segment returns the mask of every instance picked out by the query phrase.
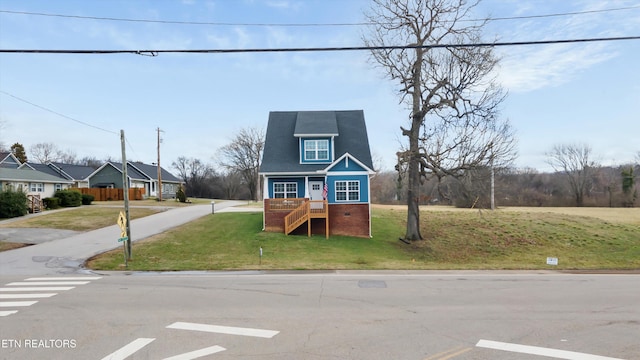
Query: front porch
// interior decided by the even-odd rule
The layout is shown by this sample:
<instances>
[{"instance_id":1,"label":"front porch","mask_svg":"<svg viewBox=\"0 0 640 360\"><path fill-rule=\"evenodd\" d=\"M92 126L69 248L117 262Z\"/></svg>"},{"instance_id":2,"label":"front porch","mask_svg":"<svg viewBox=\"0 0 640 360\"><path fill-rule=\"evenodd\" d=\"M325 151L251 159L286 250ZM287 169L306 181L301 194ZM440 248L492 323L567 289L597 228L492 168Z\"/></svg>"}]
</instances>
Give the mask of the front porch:
<instances>
[{"instance_id":1,"label":"front porch","mask_svg":"<svg viewBox=\"0 0 640 360\"><path fill-rule=\"evenodd\" d=\"M304 198L273 198L264 200L264 231L304 235L304 224L307 223L306 231L307 235L323 235L327 238L331 235L353 236L367 238L371 237L370 226L370 211L369 204L365 203L330 204L326 201L319 200L315 201ZM308 216L304 215L305 210ZM295 211L300 208L299 212Z\"/></svg>"},{"instance_id":2,"label":"front porch","mask_svg":"<svg viewBox=\"0 0 640 360\"><path fill-rule=\"evenodd\" d=\"M265 231L283 232L288 235L307 223L307 237L312 235L314 228L312 225L314 219L323 219L324 225L323 229L316 230L324 230L325 237L329 238L329 213L328 202L325 200L311 200L307 198L275 198L271 199L264 199Z\"/></svg>"}]
</instances>

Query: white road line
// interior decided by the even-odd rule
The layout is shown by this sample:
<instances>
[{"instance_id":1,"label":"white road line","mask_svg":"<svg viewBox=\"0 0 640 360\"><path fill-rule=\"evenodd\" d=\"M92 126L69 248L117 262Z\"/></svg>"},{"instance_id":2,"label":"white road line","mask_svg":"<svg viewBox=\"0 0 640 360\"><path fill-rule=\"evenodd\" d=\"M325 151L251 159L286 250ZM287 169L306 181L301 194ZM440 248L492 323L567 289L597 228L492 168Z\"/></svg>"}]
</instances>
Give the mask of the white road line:
<instances>
[{"instance_id":1,"label":"white road line","mask_svg":"<svg viewBox=\"0 0 640 360\"><path fill-rule=\"evenodd\" d=\"M569 360L624 360L622 359L614 358L569 351L532 346L486 340L481 340L475 345L478 347L521 353L535 355L550 357Z\"/></svg>"},{"instance_id":2,"label":"white road line","mask_svg":"<svg viewBox=\"0 0 640 360\"><path fill-rule=\"evenodd\" d=\"M192 360L201 357L217 353L226 350L226 349L218 345L190 352L181 354L167 358L162 360Z\"/></svg>"},{"instance_id":3,"label":"white road line","mask_svg":"<svg viewBox=\"0 0 640 360\"><path fill-rule=\"evenodd\" d=\"M84 285L89 283L89 281L58 281L36 282L32 281L30 282L14 282L6 284L6 286L37 286L58 285Z\"/></svg>"},{"instance_id":4,"label":"white road line","mask_svg":"<svg viewBox=\"0 0 640 360\"><path fill-rule=\"evenodd\" d=\"M74 286L70 286L68 287L20 287L4 288L0 288L0 292L15 292L20 291L24 292L37 291L65 291L70 290L75 288Z\"/></svg>"},{"instance_id":5,"label":"white road line","mask_svg":"<svg viewBox=\"0 0 640 360\"><path fill-rule=\"evenodd\" d=\"M155 340L155 338L138 338L120 349L106 356L101 360L123 360L136 352Z\"/></svg>"},{"instance_id":6,"label":"white road line","mask_svg":"<svg viewBox=\"0 0 640 360\"><path fill-rule=\"evenodd\" d=\"M36 277L34 278L29 278L24 280L27 281L76 281L93 280L97 280L103 278L101 277Z\"/></svg>"},{"instance_id":7,"label":"white road line","mask_svg":"<svg viewBox=\"0 0 640 360\"><path fill-rule=\"evenodd\" d=\"M248 328L233 327L213 325L181 322L177 322L166 327L174 330L175 329L190 330L225 334L258 337L267 338L271 338L279 333L279 331Z\"/></svg>"},{"instance_id":8,"label":"white road line","mask_svg":"<svg viewBox=\"0 0 640 360\"><path fill-rule=\"evenodd\" d=\"M0 299L23 299L42 298L47 298L56 295L56 293L43 293L39 294L0 294Z\"/></svg>"},{"instance_id":9,"label":"white road line","mask_svg":"<svg viewBox=\"0 0 640 360\"><path fill-rule=\"evenodd\" d=\"M8 316L14 314L18 312L17 310L14 310L10 311L0 311L0 317L3 317Z\"/></svg>"},{"instance_id":10,"label":"white road line","mask_svg":"<svg viewBox=\"0 0 640 360\"><path fill-rule=\"evenodd\" d=\"M23 307L30 306L38 302L39 301L1 301L0 303L0 307Z\"/></svg>"}]
</instances>

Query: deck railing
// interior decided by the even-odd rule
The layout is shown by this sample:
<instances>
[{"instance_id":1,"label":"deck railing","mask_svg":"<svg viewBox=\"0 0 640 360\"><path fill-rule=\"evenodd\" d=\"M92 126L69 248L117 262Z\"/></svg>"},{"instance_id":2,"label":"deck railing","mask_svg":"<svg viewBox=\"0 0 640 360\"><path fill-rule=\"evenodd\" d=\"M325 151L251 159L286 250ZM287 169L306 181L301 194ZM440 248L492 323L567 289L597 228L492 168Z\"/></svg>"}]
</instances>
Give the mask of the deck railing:
<instances>
[{"instance_id":1,"label":"deck railing","mask_svg":"<svg viewBox=\"0 0 640 360\"><path fill-rule=\"evenodd\" d=\"M289 211L293 210L297 208L307 200L303 198L271 198L268 202L269 204L267 210L284 210Z\"/></svg>"},{"instance_id":2,"label":"deck railing","mask_svg":"<svg viewBox=\"0 0 640 360\"><path fill-rule=\"evenodd\" d=\"M327 238L329 229L328 222L328 202L324 200L292 199L270 199L270 210L288 210L295 204L299 204L284 217L285 234L289 234L301 225L308 221L308 236L311 236L311 218L325 218L326 227L325 229ZM277 200L274 207L272 201Z\"/></svg>"},{"instance_id":3,"label":"deck railing","mask_svg":"<svg viewBox=\"0 0 640 360\"><path fill-rule=\"evenodd\" d=\"M41 195L27 195L27 203L28 209L30 213L37 213L42 211L44 207L43 202L43 201L40 196Z\"/></svg>"}]
</instances>

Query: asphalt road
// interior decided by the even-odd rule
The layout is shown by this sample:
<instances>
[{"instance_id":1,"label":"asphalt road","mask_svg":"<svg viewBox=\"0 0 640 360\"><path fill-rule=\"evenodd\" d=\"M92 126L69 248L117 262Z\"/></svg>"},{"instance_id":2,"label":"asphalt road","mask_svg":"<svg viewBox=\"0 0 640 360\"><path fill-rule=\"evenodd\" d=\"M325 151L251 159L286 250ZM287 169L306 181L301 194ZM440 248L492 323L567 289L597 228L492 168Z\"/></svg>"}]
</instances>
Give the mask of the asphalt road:
<instances>
[{"instance_id":1,"label":"asphalt road","mask_svg":"<svg viewBox=\"0 0 640 360\"><path fill-rule=\"evenodd\" d=\"M242 272L238 273L96 274L79 277L87 283L74 284L75 278L0 276L0 295L54 293L51 297L27 299L0 299L0 302L38 301L18 307L1 306L0 310L13 312L0 317L0 359L173 359L394 359L439 360L574 359L585 360L640 359L640 275L615 275L514 272L346 272L280 273ZM74 288L66 290L43 289L65 286Z\"/></svg>"}]
</instances>

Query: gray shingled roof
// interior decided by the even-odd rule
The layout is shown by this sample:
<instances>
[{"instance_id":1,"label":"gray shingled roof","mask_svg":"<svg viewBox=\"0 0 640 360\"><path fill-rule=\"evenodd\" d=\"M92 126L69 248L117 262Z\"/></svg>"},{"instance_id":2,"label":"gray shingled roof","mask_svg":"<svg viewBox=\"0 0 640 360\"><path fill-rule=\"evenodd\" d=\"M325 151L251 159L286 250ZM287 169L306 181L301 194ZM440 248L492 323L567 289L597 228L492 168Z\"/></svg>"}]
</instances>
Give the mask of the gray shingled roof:
<instances>
[{"instance_id":1,"label":"gray shingled roof","mask_svg":"<svg viewBox=\"0 0 640 360\"><path fill-rule=\"evenodd\" d=\"M337 126L336 113L335 111L305 111L303 112L298 112L295 126L294 135L298 137L305 136L335 136L339 135Z\"/></svg>"},{"instance_id":2,"label":"gray shingled roof","mask_svg":"<svg viewBox=\"0 0 640 360\"><path fill-rule=\"evenodd\" d=\"M38 171L66 180L72 180L68 178L57 172L46 164L32 163L25 163L19 168L22 169L32 169Z\"/></svg>"},{"instance_id":3,"label":"gray shingled roof","mask_svg":"<svg viewBox=\"0 0 640 360\"><path fill-rule=\"evenodd\" d=\"M157 180L157 166L151 165L135 162L129 162L128 160L127 174L130 178L138 180ZM181 180L179 179L163 168L161 168L162 181L171 182L181 183ZM109 163L120 171L122 170L122 163L112 162Z\"/></svg>"},{"instance_id":4,"label":"gray shingled roof","mask_svg":"<svg viewBox=\"0 0 640 360\"><path fill-rule=\"evenodd\" d=\"M299 139L293 135L297 133L297 119L304 119L300 131L319 134L310 127L314 122L309 119L316 119L319 126L319 131L331 130L327 124L331 118L332 113L335 117L338 136L335 137L335 160L347 152L371 169L373 168L364 115L362 110L342 111L302 112L293 111L289 112L270 112L267 128L264 151L260 169L260 173L294 173L313 172L326 168L328 164L300 164L299 153Z\"/></svg>"},{"instance_id":5,"label":"gray shingled roof","mask_svg":"<svg viewBox=\"0 0 640 360\"><path fill-rule=\"evenodd\" d=\"M136 167L146 175L152 179L157 180L157 165L150 165L142 163L134 162L130 162L130 164ZM176 177L165 169L161 167L161 173L162 181L173 182L181 182L181 180Z\"/></svg>"},{"instance_id":6,"label":"gray shingled roof","mask_svg":"<svg viewBox=\"0 0 640 360\"><path fill-rule=\"evenodd\" d=\"M57 162L52 162L51 164L56 167L75 180L84 180L96 170L95 168L88 166L59 163Z\"/></svg>"},{"instance_id":7,"label":"gray shingled roof","mask_svg":"<svg viewBox=\"0 0 640 360\"><path fill-rule=\"evenodd\" d=\"M131 163L127 162L128 163L127 168L127 176L132 179L138 180L142 180L146 181L150 180L149 177L139 170L133 167ZM107 164L110 164L119 171L122 172L122 163L114 162L110 162Z\"/></svg>"},{"instance_id":8,"label":"gray shingled roof","mask_svg":"<svg viewBox=\"0 0 640 360\"><path fill-rule=\"evenodd\" d=\"M19 181L31 182L64 183L72 183L71 181L39 171L25 168L21 169L0 168L0 180Z\"/></svg>"}]
</instances>

